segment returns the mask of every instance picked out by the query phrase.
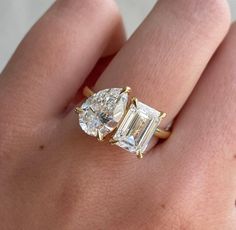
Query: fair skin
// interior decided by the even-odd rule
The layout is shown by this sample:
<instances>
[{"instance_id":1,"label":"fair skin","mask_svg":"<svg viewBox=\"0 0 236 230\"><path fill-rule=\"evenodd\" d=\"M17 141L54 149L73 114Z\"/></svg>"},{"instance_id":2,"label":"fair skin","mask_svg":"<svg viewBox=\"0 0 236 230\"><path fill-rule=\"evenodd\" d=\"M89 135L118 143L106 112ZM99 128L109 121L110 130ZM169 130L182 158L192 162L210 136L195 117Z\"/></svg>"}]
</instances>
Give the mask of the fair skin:
<instances>
[{"instance_id":1,"label":"fair skin","mask_svg":"<svg viewBox=\"0 0 236 230\"><path fill-rule=\"evenodd\" d=\"M205 230L236 230L236 130L236 64L236 24L230 25L229 9L225 0L175 0L160 0L130 40L126 42L118 9L112 0L58 0L31 30L19 47L0 77L0 230L31 230L118 229ZM171 137L163 143L152 147L142 161L117 147L108 145L107 142L99 143L95 139L84 134L80 129L71 105L82 102L81 90L85 81L96 64L96 70L88 77L95 83L94 89L98 90L110 87L130 86L133 90L133 94L151 106L167 112L168 116L163 123L163 127L176 117ZM107 67L107 62L115 52L119 52ZM108 57L102 61L97 64L99 58ZM102 69L106 69L100 76L98 72Z\"/></svg>"}]
</instances>

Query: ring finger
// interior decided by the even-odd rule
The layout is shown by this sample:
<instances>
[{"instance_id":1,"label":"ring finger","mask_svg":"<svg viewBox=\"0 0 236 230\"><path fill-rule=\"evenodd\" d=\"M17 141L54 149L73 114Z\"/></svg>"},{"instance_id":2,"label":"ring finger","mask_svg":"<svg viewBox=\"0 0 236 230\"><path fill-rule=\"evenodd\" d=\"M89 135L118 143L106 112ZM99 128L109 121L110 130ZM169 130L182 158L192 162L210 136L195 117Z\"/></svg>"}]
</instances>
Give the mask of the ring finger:
<instances>
[{"instance_id":1,"label":"ring finger","mask_svg":"<svg viewBox=\"0 0 236 230\"><path fill-rule=\"evenodd\" d=\"M95 90L99 90L107 88L129 86L132 88L133 92L141 101L161 111L165 111L169 116L162 122L164 127L176 116L190 94L204 69L215 51L227 32L229 25L229 15L226 2L221 0L214 1L213 5L211 1L168 1L164 1L159 1L145 21L113 60L106 70L98 80L95 86ZM66 117L65 125L71 129L78 133L73 112Z\"/></svg>"}]
</instances>

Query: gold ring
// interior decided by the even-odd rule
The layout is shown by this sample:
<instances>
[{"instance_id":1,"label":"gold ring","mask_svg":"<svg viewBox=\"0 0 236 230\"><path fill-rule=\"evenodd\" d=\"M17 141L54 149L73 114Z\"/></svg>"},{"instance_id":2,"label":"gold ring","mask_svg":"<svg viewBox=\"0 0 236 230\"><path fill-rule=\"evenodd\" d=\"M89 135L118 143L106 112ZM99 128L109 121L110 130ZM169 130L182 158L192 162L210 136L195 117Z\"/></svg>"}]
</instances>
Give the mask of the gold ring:
<instances>
[{"instance_id":1,"label":"gold ring","mask_svg":"<svg viewBox=\"0 0 236 230\"><path fill-rule=\"evenodd\" d=\"M105 89L95 93L88 87L86 86L83 91L84 96L88 99L83 103L81 107L76 107L75 111L79 116L79 123L82 130L89 135L97 137L100 142L108 135L115 131L116 131L110 140L110 143L117 145L122 148L136 154L141 159L153 135L162 139L167 139L171 133L168 129L161 129L160 126L162 119L166 117L166 113L154 109L141 102L136 98L132 98L129 103L129 95L131 91L131 87Z\"/></svg>"}]
</instances>

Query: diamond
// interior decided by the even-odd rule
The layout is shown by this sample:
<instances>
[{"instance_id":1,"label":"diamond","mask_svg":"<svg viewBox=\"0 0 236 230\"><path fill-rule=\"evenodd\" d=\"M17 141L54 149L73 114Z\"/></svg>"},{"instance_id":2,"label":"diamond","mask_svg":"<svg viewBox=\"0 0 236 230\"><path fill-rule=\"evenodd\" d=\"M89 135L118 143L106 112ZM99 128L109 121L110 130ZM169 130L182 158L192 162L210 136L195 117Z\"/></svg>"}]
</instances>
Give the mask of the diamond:
<instances>
[{"instance_id":1,"label":"diamond","mask_svg":"<svg viewBox=\"0 0 236 230\"><path fill-rule=\"evenodd\" d=\"M79 114L79 122L82 129L87 134L92 136L99 137L99 139L103 139L105 136L113 131L122 118L126 109L127 104L128 100L128 93L121 88L113 88L102 90L96 93L91 96L83 103L81 107L81 111Z\"/></svg>"},{"instance_id":2,"label":"diamond","mask_svg":"<svg viewBox=\"0 0 236 230\"><path fill-rule=\"evenodd\" d=\"M113 137L113 142L117 145L126 150L132 153L136 153L141 154L145 151L150 141L161 121L162 117L162 113L152 108L137 100L134 100L120 125L118 129Z\"/></svg>"}]
</instances>

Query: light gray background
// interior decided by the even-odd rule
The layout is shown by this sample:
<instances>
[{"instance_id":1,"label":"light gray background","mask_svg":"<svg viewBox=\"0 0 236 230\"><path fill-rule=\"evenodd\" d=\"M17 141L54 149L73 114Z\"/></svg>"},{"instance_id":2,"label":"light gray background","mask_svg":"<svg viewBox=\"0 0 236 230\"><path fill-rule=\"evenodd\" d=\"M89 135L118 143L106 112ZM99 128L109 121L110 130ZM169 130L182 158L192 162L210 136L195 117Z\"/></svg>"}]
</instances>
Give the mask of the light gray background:
<instances>
[{"instance_id":1,"label":"light gray background","mask_svg":"<svg viewBox=\"0 0 236 230\"><path fill-rule=\"evenodd\" d=\"M3 68L7 62L22 38L23 38L25 34L33 24L45 11L55 0L0 0L0 73ZM127 31L128 35L130 35L140 23L148 13L154 4L155 4L156 0L116 0L121 10L123 16ZM234 21L236 18L236 0L229 0Z\"/></svg>"}]
</instances>

